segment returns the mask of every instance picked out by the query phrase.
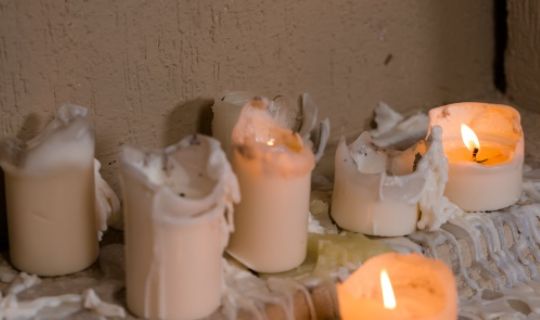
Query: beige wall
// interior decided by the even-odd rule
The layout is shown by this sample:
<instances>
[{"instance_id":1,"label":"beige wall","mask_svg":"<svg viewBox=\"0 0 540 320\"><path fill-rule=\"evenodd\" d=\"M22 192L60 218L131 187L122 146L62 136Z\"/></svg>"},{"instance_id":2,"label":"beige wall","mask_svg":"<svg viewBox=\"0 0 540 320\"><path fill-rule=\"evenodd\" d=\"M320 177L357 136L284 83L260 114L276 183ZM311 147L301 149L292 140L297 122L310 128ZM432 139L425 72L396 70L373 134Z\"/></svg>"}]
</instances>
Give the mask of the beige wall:
<instances>
[{"instance_id":1,"label":"beige wall","mask_svg":"<svg viewBox=\"0 0 540 320\"><path fill-rule=\"evenodd\" d=\"M536 111L540 111L540 1L536 0L508 0L508 45L505 62L508 87L507 91L509 98L513 100L516 105Z\"/></svg>"},{"instance_id":2,"label":"beige wall","mask_svg":"<svg viewBox=\"0 0 540 320\"><path fill-rule=\"evenodd\" d=\"M161 146L197 129L199 112L211 103L210 98L222 89L251 89L266 92L291 94L309 90L322 108L322 115L332 118L334 139L342 132L349 134L360 132L377 101L383 100L403 110L480 97L492 90L493 31L492 0L356 0L196 1L180 0L176 1L42 0L0 0L0 136L16 134L26 120L27 129L22 135L29 135L63 102L68 101L90 107L94 116L97 133L97 153L109 175L117 165L115 161L120 145L126 143L149 147Z\"/></svg>"}]
</instances>

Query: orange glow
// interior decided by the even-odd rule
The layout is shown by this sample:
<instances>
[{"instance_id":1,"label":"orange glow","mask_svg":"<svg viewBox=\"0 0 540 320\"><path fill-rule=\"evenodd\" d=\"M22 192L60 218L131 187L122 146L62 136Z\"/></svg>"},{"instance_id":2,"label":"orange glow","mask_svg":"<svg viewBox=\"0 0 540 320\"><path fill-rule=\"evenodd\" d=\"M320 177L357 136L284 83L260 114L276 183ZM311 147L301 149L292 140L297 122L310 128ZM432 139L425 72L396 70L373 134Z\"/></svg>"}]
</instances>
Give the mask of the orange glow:
<instances>
[{"instance_id":1,"label":"orange glow","mask_svg":"<svg viewBox=\"0 0 540 320\"><path fill-rule=\"evenodd\" d=\"M391 282L388 274L386 270L387 269L382 269L380 273L380 283L382 291L383 301L383 302L385 309L389 309L391 310L395 309L397 305L396 300Z\"/></svg>"},{"instance_id":2,"label":"orange glow","mask_svg":"<svg viewBox=\"0 0 540 320\"><path fill-rule=\"evenodd\" d=\"M464 124L461 124L461 134L463 142L469 151L473 151L480 148L480 143L477 136L471 128Z\"/></svg>"},{"instance_id":3,"label":"orange glow","mask_svg":"<svg viewBox=\"0 0 540 320\"><path fill-rule=\"evenodd\" d=\"M270 139L265 143L269 146L274 146L275 144L275 140L276 139L272 138Z\"/></svg>"}]
</instances>

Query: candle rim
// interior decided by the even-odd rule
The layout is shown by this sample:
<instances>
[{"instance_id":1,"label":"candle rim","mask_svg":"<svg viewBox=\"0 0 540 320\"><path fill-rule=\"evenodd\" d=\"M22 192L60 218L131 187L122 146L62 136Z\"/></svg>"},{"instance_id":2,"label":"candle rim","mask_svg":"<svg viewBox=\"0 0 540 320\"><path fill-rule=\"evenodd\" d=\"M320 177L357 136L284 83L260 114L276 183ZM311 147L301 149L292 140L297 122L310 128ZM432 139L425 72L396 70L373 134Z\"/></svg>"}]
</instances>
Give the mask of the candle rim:
<instances>
[{"instance_id":1,"label":"candle rim","mask_svg":"<svg viewBox=\"0 0 540 320\"><path fill-rule=\"evenodd\" d=\"M520 124L521 122L521 115L516 107L510 105L504 104L475 101L468 102L464 101L465 102L457 102L435 107L430 109L428 113L430 119L436 117L445 119L447 116L446 110L454 108L463 108L467 107L472 108L496 108L502 110L508 111L514 115ZM430 123L430 127L432 126Z\"/></svg>"},{"instance_id":2,"label":"candle rim","mask_svg":"<svg viewBox=\"0 0 540 320\"><path fill-rule=\"evenodd\" d=\"M0 166L7 172L18 174L39 174L43 172L68 166L80 167L85 158L84 165L93 165L95 144L94 129L89 118L88 108L65 102L55 112L53 119L49 121L41 131L28 139L21 139L17 137L8 137L0 140ZM41 158L45 157L44 150L50 148L59 149L55 151L48 160L54 159L54 164L47 161L30 161L36 157ZM88 149L83 153L80 149ZM69 135L67 139L62 136ZM82 142L89 144L84 146Z\"/></svg>"},{"instance_id":3,"label":"candle rim","mask_svg":"<svg viewBox=\"0 0 540 320\"><path fill-rule=\"evenodd\" d=\"M205 168L207 177L213 181L213 185L210 191L202 197L195 198L189 197L183 197L179 195L168 185L165 182L157 183L152 180L145 169L146 165L138 166L137 162L144 161L145 157L149 155L160 158L171 155L191 147L190 142L193 138L193 136L186 137L176 144L158 150L139 149L135 147L127 145L123 146L121 151L120 164L121 174L126 174L138 180L151 189L179 205L185 205L192 209L188 215L195 215L198 213L206 211L222 198L232 199L233 202L239 202L240 198L240 193L237 179L233 172L231 167L222 150L219 146L219 142L213 138L205 135L197 134L197 138L203 140L200 142L208 144L208 162ZM212 170L217 170L220 174L217 179L213 179L207 174ZM139 157L138 160L132 158Z\"/></svg>"}]
</instances>

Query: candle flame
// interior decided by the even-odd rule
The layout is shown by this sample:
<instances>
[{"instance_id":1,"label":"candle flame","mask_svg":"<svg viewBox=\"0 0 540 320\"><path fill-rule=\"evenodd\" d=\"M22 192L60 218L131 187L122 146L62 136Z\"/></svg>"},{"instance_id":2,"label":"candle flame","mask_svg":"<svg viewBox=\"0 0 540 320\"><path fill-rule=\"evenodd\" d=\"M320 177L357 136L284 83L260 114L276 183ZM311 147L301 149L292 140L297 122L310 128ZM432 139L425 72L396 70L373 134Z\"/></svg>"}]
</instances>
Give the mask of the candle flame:
<instances>
[{"instance_id":1,"label":"candle flame","mask_svg":"<svg viewBox=\"0 0 540 320\"><path fill-rule=\"evenodd\" d=\"M271 138L265 143L269 146L274 146L275 144L275 140L274 138Z\"/></svg>"},{"instance_id":2,"label":"candle flame","mask_svg":"<svg viewBox=\"0 0 540 320\"><path fill-rule=\"evenodd\" d=\"M391 282L388 274L386 270L387 269L382 269L380 275L380 283L382 291L383 300L384 308L392 310L396 308L397 305L396 300Z\"/></svg>"},{"instance_id":3,"label":"candle flame","mask_svg":"<svg viewBox=\"0 0 540 320\"><path fill-rule=\"evenodd\" d=\"M480 147L480 143L475 133L471 128L464 124L461 124L461 134L463 142L469 151L473 151L476 149L477 151Z\"/></svg>"}]
</instances>

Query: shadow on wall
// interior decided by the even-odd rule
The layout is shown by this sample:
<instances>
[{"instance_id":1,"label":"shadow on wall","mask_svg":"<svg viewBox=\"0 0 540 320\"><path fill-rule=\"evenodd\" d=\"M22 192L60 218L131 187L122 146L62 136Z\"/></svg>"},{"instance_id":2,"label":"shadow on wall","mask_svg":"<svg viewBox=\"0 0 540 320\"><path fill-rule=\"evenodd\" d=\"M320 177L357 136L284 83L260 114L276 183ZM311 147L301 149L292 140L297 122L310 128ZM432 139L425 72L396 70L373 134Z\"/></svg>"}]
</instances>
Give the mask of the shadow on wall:
<instances>
[{"instance_id":1,"label":"shadow on wall","mask_svg":"<svg viewBox=\"0 0 540 320\"><path fill-rule=\"evenodd\" d=\"M17 138L23 141L27 141L35 137L39 133L42 126L42 121L37 113L32 113L26 116L20 129L17 134Z\"/></svg>"},{"instance_id":2,"label":"shadow on wall","mask_svg":"<svg viewBox=\"0 0 540 320\"><path fill-rule=\"evenodd\" d=\"M7 210L6 199L5 195L6 193L4 181L4 172L0 167L0 250L7 250L8 246L8 240L7 217Z\"/></svg>"},{"instance_id":3,"label":"shadow on wall","mask_svg":"<svg viewBox=\"0 0 540 320\"><path fill-rule=\"evenodd\" d=\"M507 20L508 16L507 7L507 0L494 0L494 42L495 40L494 47L495 53L493 66L494 72L494 83L496 87L500 92L505 93L506 91L505 59L505 54L507 46L508 32L508 25Z\"/></svg>"},{"instance_id":4,"label":"shadow on wall","mask_svg":"<svg viewBox=\"0 0 540 320\"><path fill-rule=\"evenodd\" d=\"M497 57L495 53L496 42L494 29L498 26L493 18L497 16L496 5L500 5L500 0L478 1L456 0L454 1L439 1L431 2L433 11L439 18L438 22L432 30L432 38L435 43L431 61L432 67L435 71L435 82L441 90L438 99L442 104L465 101L490 99L494 99L495 83L495 72L494 65L501 62L496 61ZM492 13L480 15L481 12ZM476 69L476 74L470 71Z\"/></svg>"},{"instance_id":5,"label":"shadow on wall","mask_svg":"<svg viewBox=\"0 0 540 320\"><path fill-rule=\"evenodd\" d=\"M209 135L211 135L211 123L213 115L211 108L213 104L213 99L201 98L198 98L176 105L172 111L167 115L162 140L165 146L166 146L176 143L189 134L198 133ZM193 110L196 110L197 120L192 132L188 132L189 129L183 124L187 115L193 114Z\"/></svg>"}]
</instances>

